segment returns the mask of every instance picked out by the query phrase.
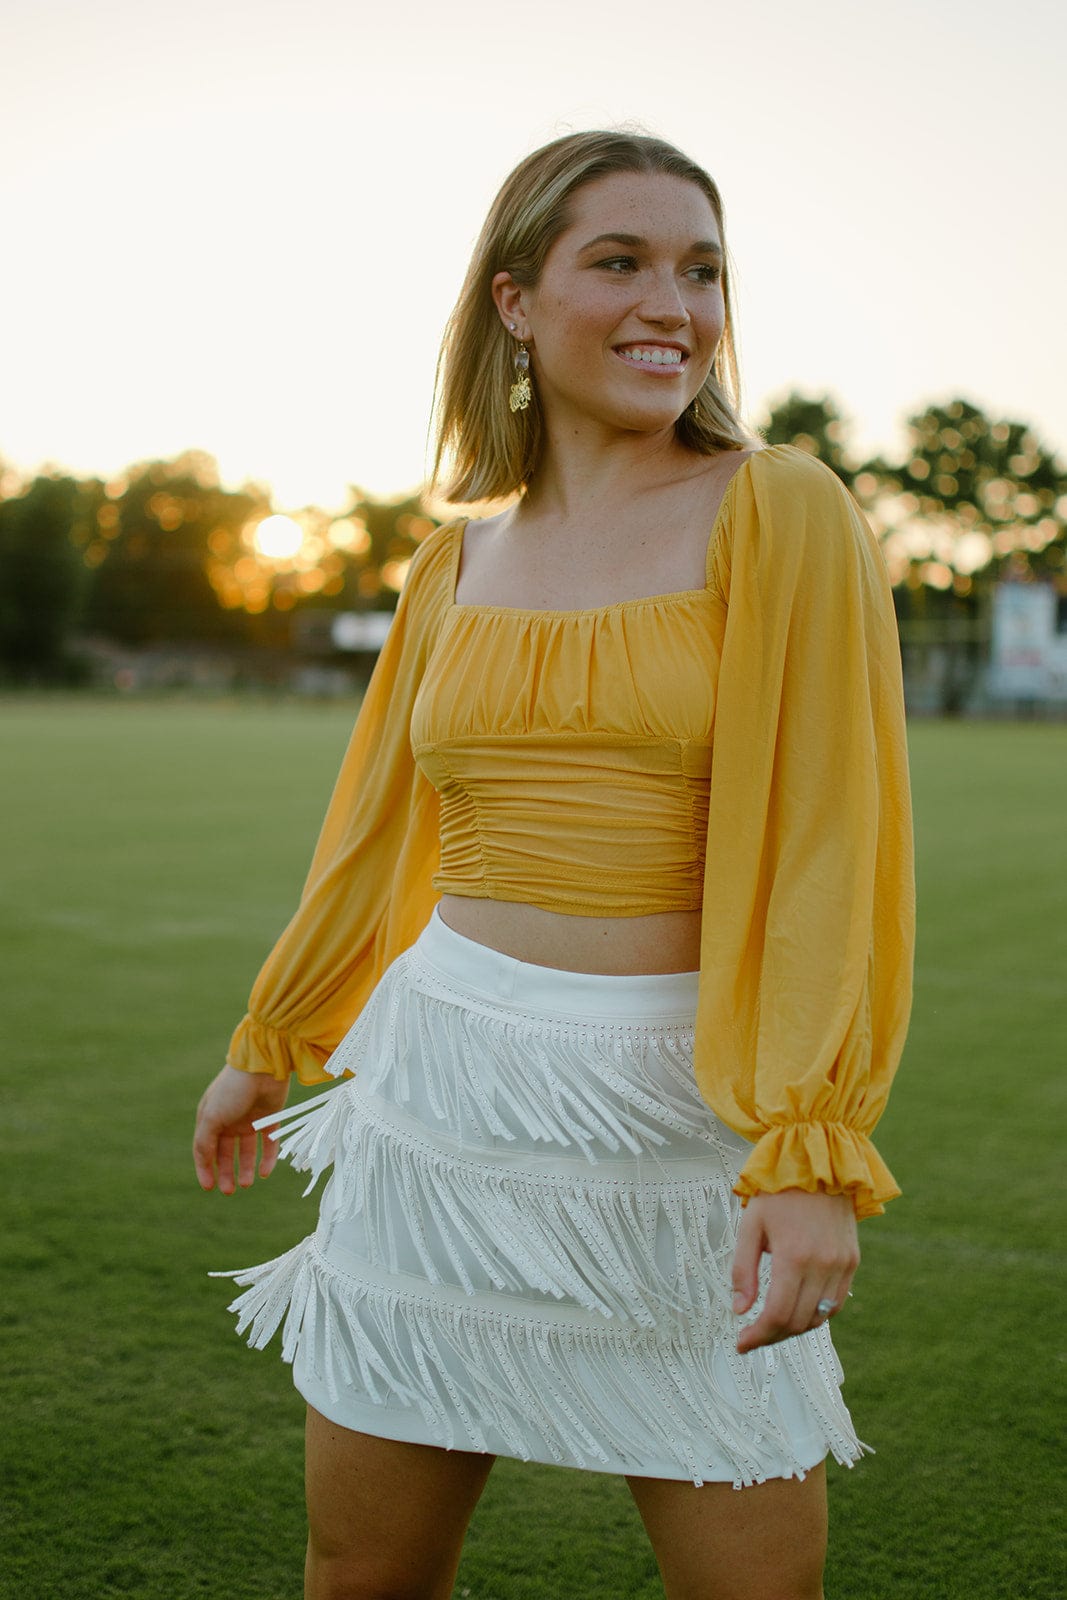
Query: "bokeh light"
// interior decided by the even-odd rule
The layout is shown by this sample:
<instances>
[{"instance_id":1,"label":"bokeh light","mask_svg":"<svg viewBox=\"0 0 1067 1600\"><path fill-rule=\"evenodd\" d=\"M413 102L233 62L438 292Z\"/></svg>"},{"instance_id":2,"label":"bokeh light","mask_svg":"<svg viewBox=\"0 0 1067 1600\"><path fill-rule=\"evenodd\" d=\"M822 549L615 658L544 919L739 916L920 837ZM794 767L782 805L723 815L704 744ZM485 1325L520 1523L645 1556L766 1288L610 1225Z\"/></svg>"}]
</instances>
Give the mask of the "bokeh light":
<instances>
[{"instance_id":1,"label":"bokeh light","mask_svg":"<svg viewBox=\"0 0 1067 1600\"><path fill-rule=\"evenodd\" d=\"M304 540L304 531L294 519L282 514L273 514L263 519L256 527L254 533L254 545L261 555L273 560L285 561L293 559L300 550Z\"/></svg>"}]
</instances>

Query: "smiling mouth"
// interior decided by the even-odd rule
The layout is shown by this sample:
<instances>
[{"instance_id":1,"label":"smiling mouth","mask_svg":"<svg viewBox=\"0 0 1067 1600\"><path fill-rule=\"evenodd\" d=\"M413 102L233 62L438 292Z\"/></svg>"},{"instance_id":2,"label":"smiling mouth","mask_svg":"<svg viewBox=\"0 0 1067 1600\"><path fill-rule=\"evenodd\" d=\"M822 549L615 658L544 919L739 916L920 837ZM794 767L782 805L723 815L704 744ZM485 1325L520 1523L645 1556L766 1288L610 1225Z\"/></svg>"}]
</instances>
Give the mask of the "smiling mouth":
<instances>
[{"instance_id":1,"label":"smiling mouth","mask_svg":"<svg viewBox=\"0 0 1067 1600\"><path fill-rule=\"evenodd\" d=\"M626 346L615 347L615 353L628 365L659 374L675 374L681 371L687 363L688 353L680 348L651 344L635 344Z\"/></svg>"}]
</instances>

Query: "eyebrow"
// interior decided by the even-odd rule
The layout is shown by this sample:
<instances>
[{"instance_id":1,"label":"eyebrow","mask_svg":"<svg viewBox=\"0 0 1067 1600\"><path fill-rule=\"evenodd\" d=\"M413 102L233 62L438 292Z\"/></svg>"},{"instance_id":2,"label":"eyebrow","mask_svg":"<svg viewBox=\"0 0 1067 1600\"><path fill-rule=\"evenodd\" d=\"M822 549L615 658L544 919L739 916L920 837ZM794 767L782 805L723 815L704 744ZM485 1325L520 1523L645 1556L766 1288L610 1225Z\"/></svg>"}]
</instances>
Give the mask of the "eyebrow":
<instances>
[{"instance_id":1,"label":"eyebrow","mask_svg":"<svg viewBox=\"0 0 1067 1600\"><path fill-rule=\"evenodd\" d=\"M644 238L633 234L608 232L595 237L579 248L582 252L603 243L614 243L630 247L647 247L648 241ZM721 246L713 240L697 240L691 248L692 253L711 255L722 261L723 253Z\"/></svg>"}]
</instances>

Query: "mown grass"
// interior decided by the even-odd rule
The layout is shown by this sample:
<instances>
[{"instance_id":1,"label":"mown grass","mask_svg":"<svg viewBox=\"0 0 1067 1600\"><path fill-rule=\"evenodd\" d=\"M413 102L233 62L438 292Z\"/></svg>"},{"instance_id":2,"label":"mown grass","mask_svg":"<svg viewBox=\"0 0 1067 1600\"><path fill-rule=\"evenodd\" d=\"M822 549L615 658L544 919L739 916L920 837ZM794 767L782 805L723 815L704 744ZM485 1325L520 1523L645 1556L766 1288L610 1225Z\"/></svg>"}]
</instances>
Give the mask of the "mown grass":
<instances>
[{"instance_id":1,"label":"mown grass","mask_svg":"<svg viewBox=\"0 0 1067 1600\"><path fill-rule=\"evenodd\" d=\"M293 905L351 719L350 709L265 704L201 705L13 700L0 705L5 1090L0 1128L3 1197L0 1394L5 1482L0 1499L0 1595L27 1600L115 1596L298 1600L302 1574L302 1407L275 1353L248 1353L224 1312L229 1286L206 1278L209 1268L261 1261L308 1230L311 1214L289 1169L231 1202L196 1189L187 1152L193 1107L222 1050L263 952ZM914 1022L904 1067L878 1140L907 1197L863 1229L864 1266L837 1335L856 1423L878 1454L831 1478L833 1530L828 1599L1053 1600L1064 1592L1054 1434L1063 1367L1062 1253L1054 1219L1063 1099L1067 729L1050 726L916 724L911 732L919 846L921 933ZM478 1600L652 1600L661 1594L652 1555L621 1481L502 1461L475 1516L456 1592Z\"/></svg>"}]
</instances>

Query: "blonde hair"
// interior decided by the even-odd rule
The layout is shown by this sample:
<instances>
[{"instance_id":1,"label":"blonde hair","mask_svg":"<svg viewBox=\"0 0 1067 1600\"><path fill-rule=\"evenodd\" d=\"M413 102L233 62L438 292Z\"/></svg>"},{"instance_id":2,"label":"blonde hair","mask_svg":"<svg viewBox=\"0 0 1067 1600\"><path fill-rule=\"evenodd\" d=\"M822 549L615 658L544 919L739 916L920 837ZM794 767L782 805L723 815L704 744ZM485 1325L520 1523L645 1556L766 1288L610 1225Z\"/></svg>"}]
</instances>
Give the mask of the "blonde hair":
<instances>
[{"instance_id":1,"label":"blonde hair","mask_svg":"<svg viewBox=\"0 0 1067 1600\"><path fill-rule=\"evenodd\" d=\"M451 467L440 488L449 502L464 503L505 498L526 487L537 467L543 444L543 418L535 390L528 409L512 414L507 398L514 378L514 344L500 320L490 288L495 274L506 270L522 288L537 285L550 247L569 225L571 197L585 184L613 173L661 173L694 183L706 196L716 217L725 253L723 205L716 185L703 169L667 142L645 135L611 131L591 131L566 135L534 152L516 167L497 194L478 239L458 301L447 324L437 364L433 480L440 483L442 464L448 458ZM724 328L711 369L699 393L674 424L679 441L701 455L743 448L753 442L738 415L739 387L730 292L728 257L724 257L722 284L725 307Z\"/></svg>"}]
</instances>

